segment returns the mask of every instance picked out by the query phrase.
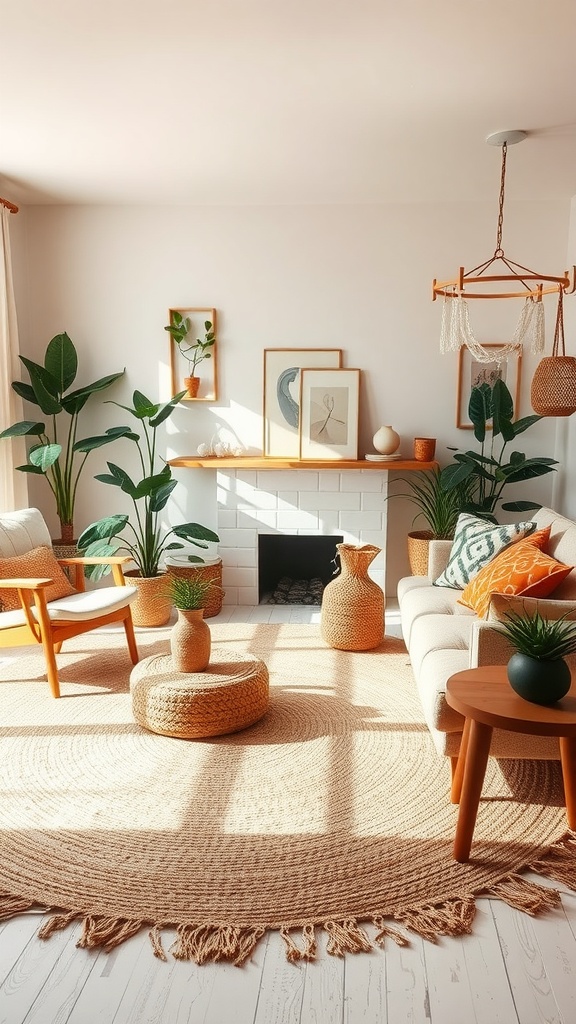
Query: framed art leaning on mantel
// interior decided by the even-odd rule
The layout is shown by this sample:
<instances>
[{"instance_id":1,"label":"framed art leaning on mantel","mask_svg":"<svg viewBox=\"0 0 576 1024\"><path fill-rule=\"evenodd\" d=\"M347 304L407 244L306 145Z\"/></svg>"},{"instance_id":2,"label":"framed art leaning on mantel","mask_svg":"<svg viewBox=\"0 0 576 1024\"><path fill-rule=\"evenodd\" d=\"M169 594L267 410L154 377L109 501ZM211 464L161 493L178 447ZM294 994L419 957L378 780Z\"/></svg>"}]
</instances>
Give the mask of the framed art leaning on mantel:
<instances>
[{"instance_id":1,"label":"framed art leaning on mantel","mask_svg":"<svg viewBox=\"0 0 576 1024\"><path fill-rule=\"evenodd\" d=\"M359 397L360 370L356 368L334 369L302 368L301 375L300 405L301 409L300 440L300 460L357 460L358 452Z\"/></svg>"},{"instance_id":2,"label":"framed art leaning on mantel","mask_svg":"<svg viewBox=\"0 0 576 1024\"><path fill-rule=\"evenodd\" d=\"M342 349L264 349L263 404L263 416L264 426L263 449L264 456L280 458L299 458L300 403L300 374L303 367L339 368L342 363Z\"/></svg>"},{"instance_id":3,"label":"framed art leaning on mantel","mask_svg":"<svg viewBox=\"0 0 576 1024\"><path fill-rule=\"evenodd\" d=\"M185 389L187 393L182 401L215 401L217 397L217 374L216 309L208 307L175 307L169 309L169 325L165 329L170 333L170 360L172 397Z\"/></svg>"}]
</instances>

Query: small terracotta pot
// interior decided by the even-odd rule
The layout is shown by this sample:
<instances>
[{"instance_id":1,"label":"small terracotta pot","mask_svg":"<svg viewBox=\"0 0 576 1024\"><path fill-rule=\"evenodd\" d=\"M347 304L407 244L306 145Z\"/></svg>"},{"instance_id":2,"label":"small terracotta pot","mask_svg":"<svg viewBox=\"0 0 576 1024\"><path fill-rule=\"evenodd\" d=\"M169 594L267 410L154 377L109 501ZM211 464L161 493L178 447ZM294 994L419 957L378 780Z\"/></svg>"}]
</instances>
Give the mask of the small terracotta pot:
<instances>
[{"instance_id":1,"label":"small terracotta pot","mask_svg":"<svg viewBox=\"0 0 576 1024\"><path fill-rule=\"evenodd\" d=\"M200 377L195 376L184 378L184 384L188 393L188 396L192 398L197 398L200 382Z\"/></svg>"},{"instance_id":2,"label":"small terracotta pot","mask_svg":"<svg viewBox=\"0 0 576 1024\"><path fill-rule=\"evenodd\" d=\"M414 439L414 460L427 462L434 460L436 445L436 438L429 438L419 437Z\"/></svg>"}]
</instances>

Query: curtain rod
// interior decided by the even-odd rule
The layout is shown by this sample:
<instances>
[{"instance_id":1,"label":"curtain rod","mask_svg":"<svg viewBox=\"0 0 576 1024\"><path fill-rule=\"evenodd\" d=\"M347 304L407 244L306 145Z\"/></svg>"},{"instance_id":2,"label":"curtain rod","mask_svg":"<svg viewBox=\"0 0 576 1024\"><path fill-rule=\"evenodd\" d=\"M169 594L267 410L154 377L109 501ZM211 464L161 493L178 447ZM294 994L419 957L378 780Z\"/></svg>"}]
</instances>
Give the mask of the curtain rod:
<instances>
[{"instance_id":1,"label":"curtain rod","mask_svg":"<svg viewBox=\"0 0 576 1024\"><path fill-rule=\"evenodd\" d=\"M9 211L16 214L19 210L18 206L13 204L4 198L0 197L0 204L6 207Z\"/></svg>"}]
</instances>

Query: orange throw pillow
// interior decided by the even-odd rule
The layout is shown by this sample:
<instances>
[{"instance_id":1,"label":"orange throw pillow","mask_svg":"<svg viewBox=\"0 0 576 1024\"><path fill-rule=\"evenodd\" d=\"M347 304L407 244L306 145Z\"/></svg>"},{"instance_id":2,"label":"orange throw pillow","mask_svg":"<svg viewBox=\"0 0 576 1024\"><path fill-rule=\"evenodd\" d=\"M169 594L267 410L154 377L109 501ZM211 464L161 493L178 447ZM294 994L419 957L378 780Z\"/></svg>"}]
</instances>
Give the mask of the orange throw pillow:
<instances>
[{"instance_id":1,"label":"orange throw pillow","mask_svg":"<svg viewBox=\"0 0 576 1024\"><path fill-rule=\"evenodd\" d=\"M22 555L0 558L0 578L4 579L15 578L47 578L52 579L53 583L44 589L47 601L52 601L76 593L68 578L59 564L52 550L45 545L31 550ZM18 610L21 606L16 589L7 588L0 590L0 611Z\"/></svg>"},{"instance_id":2,"label":"orange throw pillow","mask_svg":"<svg viewBox=\"0 0 576 1024\"><path fill-rule=\"evenodd\" d=\"M479 617L484 618L488 612L491 594L495 593L543 598L550 595L572 570L573 566L564 565L542 551L534 543L535 535L518 542L502 552L473 578L463 591L460 599L461 603L473 609Z\"/></svg>"}]
</instances>

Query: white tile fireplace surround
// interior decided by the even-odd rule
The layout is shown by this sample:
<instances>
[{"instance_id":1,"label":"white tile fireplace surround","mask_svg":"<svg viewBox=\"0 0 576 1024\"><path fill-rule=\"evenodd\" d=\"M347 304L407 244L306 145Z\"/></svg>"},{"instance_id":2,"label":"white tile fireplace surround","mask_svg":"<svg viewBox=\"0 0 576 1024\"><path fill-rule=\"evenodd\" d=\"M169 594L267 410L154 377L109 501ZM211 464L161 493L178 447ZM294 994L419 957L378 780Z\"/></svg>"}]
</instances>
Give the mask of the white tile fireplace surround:
<instances>
[{"instance_id":1,"label":"white tile fireplace surround","mask_svg":"<svg viewBox=\"0 0 576 1024\"><path fill-rule=\"evenodd\" d=\"M218 552L222 560L224 603L234 605L258 605L258 536L262 534L321 536L340 535L346 544L374 544L382 550L370 567L370 575L385 591L385 558L388 473L383 471L321 469L239 470L217 468L217 531L220 537Z\"/></svg>"}]
</instances>

